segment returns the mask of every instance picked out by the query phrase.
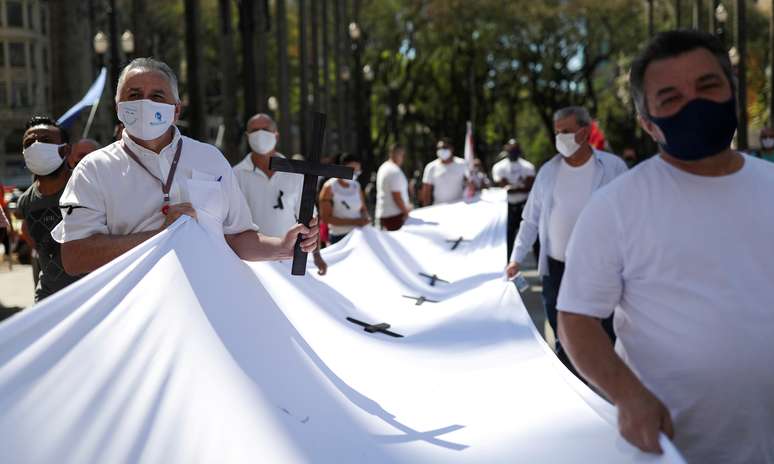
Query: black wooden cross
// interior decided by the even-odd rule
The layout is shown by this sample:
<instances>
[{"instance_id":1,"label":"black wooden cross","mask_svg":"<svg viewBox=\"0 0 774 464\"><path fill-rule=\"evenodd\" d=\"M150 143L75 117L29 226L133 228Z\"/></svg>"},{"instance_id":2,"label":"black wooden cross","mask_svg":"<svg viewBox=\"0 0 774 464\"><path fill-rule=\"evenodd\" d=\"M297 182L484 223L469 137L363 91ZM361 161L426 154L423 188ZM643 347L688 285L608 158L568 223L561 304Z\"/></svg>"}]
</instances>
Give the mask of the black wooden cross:
<instances>
[{"instance_id":1,"label":"black wooden cross","mask_svg":"<svg viewBox=\"0 0 774 464\"><path fill-rule=\"evenodd\" d=\"M424 302L437 303L440 301L436 300L429 299L423 296L415 297L407 295L401 295L405 298L416 300L415 306L416 305L418 306L423 304Z\"/></svg>"},{"instance_id":2,"label":"black wooden cross","mask_svg":"<svg viewBox=\"0 0 774 464\"><path fill-rule=\"evenodd\" d=\"M461 235L458 239L454 239L446 240L447 243L451 243L453 244L451 248L451 250L456 250L461 243L465 242L470 240L464 239Z\"/></svg>"},{"instance_id":3,"label":"black wooden cross","mask_svg":"<svg viewBox=\"0 0 774 464\"><path fill-rule=\"evenodd\" d=\"M369 324L350 317L345 318L350 322L363 327L366 332L371 333L383 333L389 336L397 338L401 338L404 336L388 330L386 330L390 328L390 325L386 323L374 324Z\"/></svg>"},{"instance_id":4,"label":"black wooden cross","mask_svg":"<svg viewBox=\"0 0 774 464\"><path fill-rule=\"evenodd\" d=\"M354 169L349 167L319 163L323 147L326 117L324 113L313 112L313 126L310 151L306 154L306 161L293 160L280 157L271 157L269 169L273 171L288 172L304 176L298 221L308 226L312 218L317 194L317 183L318 177L353 179ZM292 275L304 275L306 270L307 253L303 252L300 246L301 237L299 237L295 246L292 267Z\"/></svg>"},{"instance_id":5,"label":"black wooden cross","mask_svg":"<svg viewBox=\"0 0 774 464\"><path fill-rule=\"evenodd\" d=\"M449 283L449 282L445 280L440 278L435 274L431 275L424 273L420 272L419 275L427 278L430 279L430 283L429 281L430 286L435 286L435 283L438 282Z\"/></svg>"}]
</instances>

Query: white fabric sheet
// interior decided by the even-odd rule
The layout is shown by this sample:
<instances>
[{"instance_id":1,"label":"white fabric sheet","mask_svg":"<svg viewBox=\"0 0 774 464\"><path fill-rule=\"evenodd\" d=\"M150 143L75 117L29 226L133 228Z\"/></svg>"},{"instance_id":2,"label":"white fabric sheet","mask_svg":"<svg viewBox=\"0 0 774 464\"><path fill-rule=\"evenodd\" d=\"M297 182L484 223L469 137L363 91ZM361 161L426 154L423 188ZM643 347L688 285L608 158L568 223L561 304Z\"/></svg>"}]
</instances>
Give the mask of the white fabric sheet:
<instances>
[{"instance_id":1,"label":"white fabric sheet","mask_svg":"<svg viewBox=\"0 0 774 464\"><path fill-rule=\"evenodd\" d=\"M244 264L219 239L192 221L181 222L60 293L0 325L0 463L204 463L307 462L342 463L433 462L456 463L507 462L683 462L671 444L664 438L665 456L643 455L617 436L613 409L568 373L539 337L512 284L501 280L505 234L505 198L502 192L476 203L438 206L416 211L401 232L385 233L369 228L358 230L325 252L328 276L290 277L290 262ZM346 316L373 323L386 322L404 339L369 333L345 320ZM450 282L431 285L418 272L432 273ZM440 300L418 306L402 294ZM447 239L467 238L453 252Z\"/></svg>"}]
</instances>

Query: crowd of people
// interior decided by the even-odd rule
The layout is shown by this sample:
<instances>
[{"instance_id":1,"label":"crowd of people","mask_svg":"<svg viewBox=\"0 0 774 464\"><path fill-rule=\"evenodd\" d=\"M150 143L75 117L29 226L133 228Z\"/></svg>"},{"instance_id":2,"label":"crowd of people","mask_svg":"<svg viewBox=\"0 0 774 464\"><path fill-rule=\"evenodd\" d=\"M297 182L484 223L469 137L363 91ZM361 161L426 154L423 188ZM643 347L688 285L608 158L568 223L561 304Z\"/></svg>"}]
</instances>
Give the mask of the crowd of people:
<instances>
[{"instance_id":1,"label":"crowd of people","mask_svg":"<svg viewBox=\"0 0 774 464\"><path fill-rule=\"evenodd\" d=\"M363 160L349 153L338 156L337 163L354 169L355 179L324 179L320 182L316 216L308 227L298 223L303 177L270 169L270 157L277 157L278 126L268 114L256 114L247 121L245 135L250 151L233 169L215 147L182 135L175 125L181 108L176 76L165 63L149 58L136 58L121 71L115 98L121 128L114 143L102 148L89 139L71 143L67 131L46 117L32 117L23 135L24 158L36 181L19 199L15 214L23 221L23 231L36 251L39 268L35 299L43 299L172 225L180 216L190 216L222 236L237 255L246 260L288 259L299 236L304 251L311 252L320 275L328 270L320 251L321 242L335 244L355 228L373 224L390 232L402 228L415 203L424 206L462 201L468 189L507 188L509 217L507 277L516 277L530 252L537 258L546 318L557 335L555 350L563 363L618 407L620 434L644 451L660 452L659 433L671 437L690 462L774 462L774 344L765 332L774 325L774 247L769 246L774 224L774 163L774 128L761 131L761 151L746 155L730 148L737 128L734 76L725 50L715 37L695 31L673 31L657 35L632 65L630 82L640 124L659 146L659 155L641 162L631 151L618 157L597 147L592 116L583 106L561 108L553 115L556 154L538 169L525 159L519 141L509 139L488 177L478 159L470 166L456 154L450 139L439 139L435 159L425 166L416 200L402 166L407 152L400 144L392 147L375 175L375 218L369 214L367 196L358 180ZM6 209L0 207L0 229L11 230Z\"/></svg>"}]
</instances>

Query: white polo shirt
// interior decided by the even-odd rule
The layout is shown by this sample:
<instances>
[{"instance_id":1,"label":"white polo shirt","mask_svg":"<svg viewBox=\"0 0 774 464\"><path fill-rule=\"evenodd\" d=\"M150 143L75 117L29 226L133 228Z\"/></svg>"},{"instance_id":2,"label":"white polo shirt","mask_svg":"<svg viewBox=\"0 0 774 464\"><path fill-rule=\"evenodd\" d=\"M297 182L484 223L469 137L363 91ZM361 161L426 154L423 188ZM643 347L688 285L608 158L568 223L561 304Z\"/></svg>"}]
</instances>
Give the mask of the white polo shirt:
<instances>
[{"instance_id":1,"label":"white polo shirt","mask_svg":"<svg viewBox=\"0 0 774 464\"><path fill-rule=\"evenodd\" d=\"M644 384L669 408L675 427L675 443L690 463L774 463L774 246L772 238L774 231L774 164L745 155L745 166L734 174L718 177L697 176L681 171L657 156L647 160L594 194L576 224L567 253L567 262L557 306L561 311L605 318L614 313L614 325L617 336L616 351Z\"/></svg>"},{"instance_id":2,"label":"white polo shirt","mask_svg":"<svg viewBox=\"0 0 774 464\"><path fill-rule=\"evenodd\" d=\"M52 237L60 243L86 238L95 234L124 235L158 229L163 225L164 217L162 213L163 195L160 183L128 156L121 147L124 142L158 179L166 180L179 140L183 140L182 151L170 193L170 204L190 202L196 210L200 222L225 234L234 234L249 230L257 230L251 219L247 204L237 184L229 164L216 147L180 135L176 127L172 142L158 154L137 145L125 131L121 140L92 153L77 165L61 197L63 220L52 232Z\"/></svg>"},{"instance_id":3,"label":"white polo shirt","mask_svg":"<svg viewBox=\"0 0 774 464\"><path fill-rule=\"evenodd\" d=\"M523 158L513 161L506 157L494 165L492 169L492 177L494 182L498 183L505 179L510 186L517 188L524 188L526 185L526 180L531 177L535 177L536 171L534 165ZM526 201L529 194L525 192L509 193L508 198L509 203L521 203Z\"/></svg>"},{"instance_id":4,"label":"white polo shirt","mask_svg":"<svg viewBox=\"0 0 774 464\"><path fill-rule=\"evenodd\" d=\"M459 157L453 157L451 163L443 163L440 159L436 159L428 164L425 168L422 181L433 186L433 204L450 203L463 200L464 185L466 174L466 166L464 160Z\"/></svg>"},{"instance_id":5,"label":"white polo shirt","mask_svg":"<svg viewBox=\"0 0 774 464\"><path fill-rule=\"evenodd\" d=\"M284 172L274 172L270 178L259 168L255 166L251 158L251 154L249 154L233 168L237 182L245 197L254 222L260 229L263 234L279 237L283 237L291 227L297 223L297 219L300 208L301 194L303 186L303 176ZM274 156L284 157L281 153Z\"/></svg>"},{"instance_id":6,"label":"white polo shirt","mask_svg":"<svg viewBox=\"0 0 774 464\"><path fill-rule=\"evenodd\" d=\"M391 160L387 160L379 168L377 174L377 196L375 214L377 218L393 217L403 213L398 207L393 197L393 192L399 192L404 203L408 207L409 203L408 188L408 182L406 177L401 168Z\"/></svg>"}]
</instances>

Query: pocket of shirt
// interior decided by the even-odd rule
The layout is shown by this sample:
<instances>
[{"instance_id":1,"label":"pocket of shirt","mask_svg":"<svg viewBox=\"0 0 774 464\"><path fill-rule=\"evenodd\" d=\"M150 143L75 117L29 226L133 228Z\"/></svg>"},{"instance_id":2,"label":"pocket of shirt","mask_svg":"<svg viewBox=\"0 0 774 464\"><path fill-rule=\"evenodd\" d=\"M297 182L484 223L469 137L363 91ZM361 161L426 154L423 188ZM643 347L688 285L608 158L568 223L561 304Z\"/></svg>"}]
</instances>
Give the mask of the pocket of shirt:
<instances>
[{"instance_id":1,"label":"pocket of shirt","mask_svg":"<svg viewBox=\"0 0 774 464\"><path fill-rule=\"evenodd\" d=\"M222 222L225 218L225 204L222 183L218 181L212 181L188 179L189 197L191 203L194 209L203 211L216 218Z\"/></svg>"}]
</instances>

